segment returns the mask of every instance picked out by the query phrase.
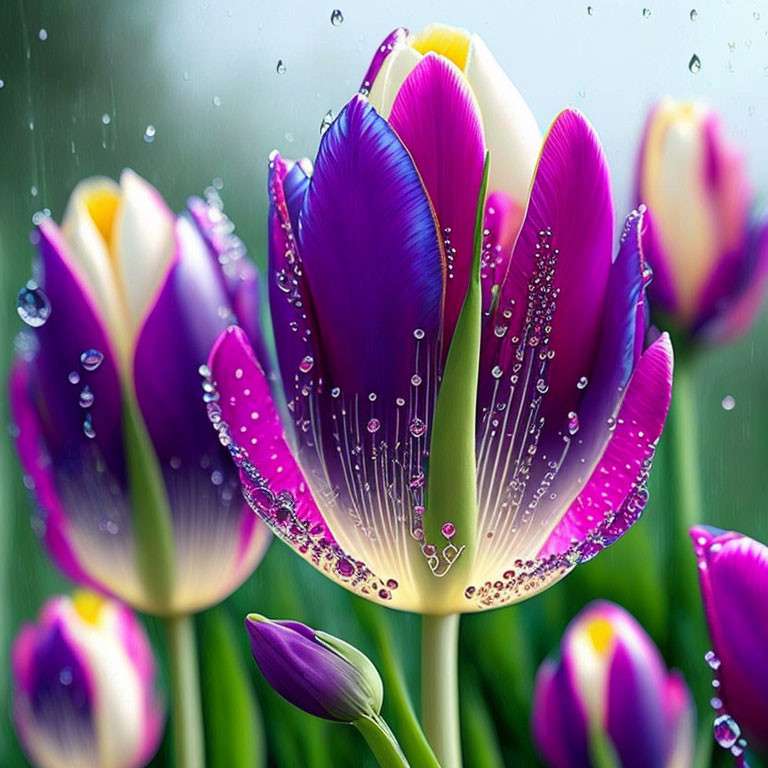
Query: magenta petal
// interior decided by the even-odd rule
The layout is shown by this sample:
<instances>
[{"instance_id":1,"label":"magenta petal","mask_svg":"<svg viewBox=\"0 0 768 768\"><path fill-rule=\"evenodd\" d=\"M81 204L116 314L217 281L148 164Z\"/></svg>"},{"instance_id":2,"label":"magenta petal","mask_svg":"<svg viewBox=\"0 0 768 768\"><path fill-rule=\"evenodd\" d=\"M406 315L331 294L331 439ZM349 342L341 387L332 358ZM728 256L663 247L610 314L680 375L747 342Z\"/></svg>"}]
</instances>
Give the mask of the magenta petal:
<instances>
[{"instance_id":1,"label":"magenta petal","mask_svg":"<svg viewBox=\"0 0 768 768\"><path fill-rule=\"evenodd\" d=\"M589 544L598 548L611 543L628 529L641 514L647 495L644 485L655 446L663 428L671 397L672 373L672 351L668 336L664 333L642 356L633 375L612 427L614 431L601 460L584 487L548 539L539 554L543 556L565 552L575 542L584 543L588 535L600 527L599 536Z\"/></svg>"},{"instance_id":2,"label":"magenta petal","mask_svg":"<svg viewBox=\"0 0 768 768\"><path fill-rule=\"evenodd\" d=\"M408 394L410 377L414 369L416 345L413 332L421 330L426 344L436 346L439 337L443 295L443 268L436 228L428 198L412 159L391 128L360 95L350 101L324 135L300 217L299 245L316 317L328 387L339 386L345 394L368 396L371 392L388 402Z\"/></svg>"},{"instance_id":3,"label":"magenta petal","mask_svg":"<svg viewBox=\"0 0 768 768\"><path fill-rule=\"evenodd\" d=\"M446 354L466 294L473 254L475 220L485 159L485 149L480 112L467 82L460 71L445 58L430 53L425 56L406 78L394 101L389 122L411 154L428 193L439 224L447 260L447 272L443 340Z\"/></svg>"},{"instance_id":4,"label":"magenta petal","mask_svg":"<svg viewBox=\"0 0 768 768\"><path fill-rule=\"evenodd\" d=\"M716 675L721 684L720 693L725 709L739 724L749 744L759 752L768 747L768 618L765 608L768 603L768 546L735 532L723 532L699 526L690 530L699 563L699 579L708 627L714 651L721 663Z\"/></svg>"},{"instance_id":5,"label":"magenta petal","mask_svg":"<svg viewBox=\"0 0 768 768\"><path fill-rule=\"evenodd\" d=\"M362 94L367 95L388 56L397 45L405 41L408 34L408 30L402 27L398 27L387 36L376 51L367 71L363 79L359 90Z\"/></svg>"}]
</instances>

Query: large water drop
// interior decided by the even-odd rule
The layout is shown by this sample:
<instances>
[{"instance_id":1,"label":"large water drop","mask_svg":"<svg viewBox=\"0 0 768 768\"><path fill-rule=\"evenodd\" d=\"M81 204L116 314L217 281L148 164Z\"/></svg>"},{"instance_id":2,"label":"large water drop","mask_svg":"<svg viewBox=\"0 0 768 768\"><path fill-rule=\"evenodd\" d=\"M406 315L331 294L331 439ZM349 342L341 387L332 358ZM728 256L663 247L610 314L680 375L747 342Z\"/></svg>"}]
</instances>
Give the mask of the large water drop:
<instances>
[{"instance_id":1,"label":"large water drop","mask_svg":"<svg viewBox=\"0 0 768 768\"><path fill-rule=\"evenodd\" d=\"M29 280L19 293L17 297L16 307L19 317L28 325L32 327L39 327L45 324L49 317L51 312L51 306L47 296L34 280Z\"/></svg>"}]
</instances>

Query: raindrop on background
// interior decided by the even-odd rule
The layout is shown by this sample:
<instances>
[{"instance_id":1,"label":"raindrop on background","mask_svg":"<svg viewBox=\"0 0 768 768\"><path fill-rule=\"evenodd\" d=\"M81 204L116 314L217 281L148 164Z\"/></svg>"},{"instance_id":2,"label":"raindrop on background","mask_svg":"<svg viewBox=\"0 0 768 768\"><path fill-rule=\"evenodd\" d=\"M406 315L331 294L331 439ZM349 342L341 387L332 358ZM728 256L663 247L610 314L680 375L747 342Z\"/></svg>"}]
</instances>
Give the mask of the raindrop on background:
<instances>
[{"instance_id":1,"label":"raindrop on background","mask_svg":"<svg viewBox=\"0 0 768 768\"><path fill-rule=\"evenodd\" d=\"M16 305L18 315L26 324L32 327L39 327L45 324L49 317L51 312L51 306L47 296L34 280L29 280L21 290L18 295Z\"/></svg>"}]
</instances>

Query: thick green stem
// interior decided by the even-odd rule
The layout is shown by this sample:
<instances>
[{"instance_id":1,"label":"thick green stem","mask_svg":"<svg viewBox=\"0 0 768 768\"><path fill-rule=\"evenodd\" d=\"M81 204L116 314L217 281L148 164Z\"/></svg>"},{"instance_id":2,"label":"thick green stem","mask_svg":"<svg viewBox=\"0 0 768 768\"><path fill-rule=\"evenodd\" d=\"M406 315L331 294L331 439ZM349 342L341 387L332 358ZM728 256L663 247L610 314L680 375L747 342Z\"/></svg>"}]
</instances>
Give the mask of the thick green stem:
<instances>
[{"instance_id":1,"label":"thick green stem","mask_svg":"<svg viewBox=\"0 0 768 768\"><path fill-rule=\"evenodd\" d=\"M165 619L172 693L172 724L174 740L174 756L176 768L203 768L205 763L204 754L202 714L197 651L193 616L170 617Z\"/></svg>"},{"instance_id":2,"label":"thick green stem","mask_svg":"<svg viewBox=\"0 0 768 768\"><path fill-rule=\"evenodd\" d=\"M702 658L708 646L703 610L698 585L698 568L689 532L692 526L703 522L696 397L694 390L690 360L683 358L676 365L672 399L665 432L665 451L668 463L669 498L671 503L666 520L666 560L670 625L669 648L671 661L682 669L693 690L695 701L706 701L710 693L708 670ZM709 748L697 754L697 766L709 765ZM711 721L700 720L700 727L711 732ZM712 742L711 735L705 743L709 746Z\"/></svg>"},{"instance_id":3,"label":"thick green stem","mask_svg":"<svg viewBox=\"0 0 768 768\"><path fill-rule=\"evenodd\" d=\"M460 736L458 690L458 659L459 613L443 616L423 615L422 620L422 719L425 731L442 768L462 768Z\"/></svg>"},{"instance_id":4,"label":"thick green stem","mask_svg":"<svg viewBox=\"0 0 768 768\"><path fill-rule=\"evenodd\" d=\"M394 736L384 720L379 715L368 718L361 718L353 723L364 737L381 768L409 768L409 764L402 752Z\"/></svg>"}]
</instances>

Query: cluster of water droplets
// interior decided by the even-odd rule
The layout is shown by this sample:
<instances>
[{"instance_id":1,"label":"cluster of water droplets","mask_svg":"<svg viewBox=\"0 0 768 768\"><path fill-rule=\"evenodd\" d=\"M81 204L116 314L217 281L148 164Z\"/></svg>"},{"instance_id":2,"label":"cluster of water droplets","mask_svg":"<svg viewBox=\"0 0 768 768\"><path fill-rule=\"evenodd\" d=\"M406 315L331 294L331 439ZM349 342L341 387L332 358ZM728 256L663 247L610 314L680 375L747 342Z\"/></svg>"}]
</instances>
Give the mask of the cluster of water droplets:
<instances>
[{"instance_id":1,"label":"cluster of water droplets","mask_svg":"<svg viewBox=\"0 0 768 768\"><path fill-rule=\"evenodd\" d=\"M93 439L97 436L93 421L92 407L95 401L95 396L89 385L85 383L80 390L78 399L79 405L85 412L83 424L83 432L88 439ZM80 366L87 374L96 371L103 362L104 356L102 352L91 347L80 354ZM72 370L68 376L69 383L77 387L81 382L81 374L76 370Z\"/></svg>"},{"instance_id":2,"label":"cluster of water droplets","mask_svg":"<svg viewBox=\"0 0 768 768\"><path fill-rule=\"evenodd\" d=\"M722 663L713 650L709 650L704 657L713 674L712 686L715 692L709 702L716 715L713 724L713 733L716 743L734 757L737 768L748 768L745 753L747 742L742 736L741 728L735 720L728 713L720 693L721 683L718 677L718 673Z\"/></svg>"},{"instance_id":3,"label":"cluster of water droplets","mask_svg":"<svg viewBox=\"0 0 768 768\"><path fill-rule=\"evenodd\" d=\"M271 479L260 473L249 457L248 451L234 441L229 425L224 418L218 391L209 368L204 365L199 368L209 420L216 430L221 444L226 447L240 472L244 497L251 507L279 538L288 544L317 568L354 591L386 601L392 599L392 592L400 586L396 580L379 578L365 564L346 553L336 542L321 520L312 520L301 516L295 495L286 490L274 491L271 486ZM303 481L295 492L300 496L309 493ZM235 406L237 396L231 396L229 405ZM249 390L245 387L243 397L249 397Z\"/></svg>"}]
</instances>

